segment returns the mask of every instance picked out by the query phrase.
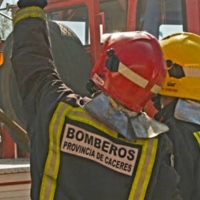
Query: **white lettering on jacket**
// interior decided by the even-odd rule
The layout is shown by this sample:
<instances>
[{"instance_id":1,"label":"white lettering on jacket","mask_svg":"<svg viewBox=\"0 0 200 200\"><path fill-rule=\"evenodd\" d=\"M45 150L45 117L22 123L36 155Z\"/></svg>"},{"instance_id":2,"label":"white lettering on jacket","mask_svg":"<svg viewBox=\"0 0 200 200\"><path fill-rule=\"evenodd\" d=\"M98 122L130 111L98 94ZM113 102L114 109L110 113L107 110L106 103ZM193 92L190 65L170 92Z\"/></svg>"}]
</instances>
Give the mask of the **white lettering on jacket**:
<instances>
[{"instance_id":1,"label":"white lettering on jacket","mask_svg":"<svg viewBox=\"0 0 200 200\"><path fill-rule=\"evenodd\" d=\"M131 176L136 166L136 162L138 158L139 154L139 148L127 146L115 143L108 139L104 137L95 134L79 127L70 124L66 124L61 144L61 151L78 156L86 158L103 165L106 167L116 171L123 174Z\"/></svg>"}]
</instances>

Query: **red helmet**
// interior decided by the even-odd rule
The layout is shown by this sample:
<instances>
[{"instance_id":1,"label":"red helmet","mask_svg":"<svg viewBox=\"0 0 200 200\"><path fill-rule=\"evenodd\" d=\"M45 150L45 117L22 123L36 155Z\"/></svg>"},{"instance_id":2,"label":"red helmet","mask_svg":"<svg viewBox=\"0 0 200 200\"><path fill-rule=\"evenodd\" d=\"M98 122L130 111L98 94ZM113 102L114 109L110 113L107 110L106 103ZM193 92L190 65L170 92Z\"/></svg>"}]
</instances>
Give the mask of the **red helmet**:
<instances>
[{"instance_id":1,"label":"red helmet","mask_svg":"<svg viewBox=\"0 0 200 200\"><path fill-rule=\"evenodd\" d=\"M166 65L163 56L161 48L157 39L152 35L146 32L142 31L137 31L133 32L126 32L114 33L109 36L106 40L104 44L103 49L100 56L92 70L92 76L91 78L98 87L117 101L129 109L133 111L138 112L142 110L147 102L154 96L158 93L161 88L165 78L166 74Z\"/></svg>"}]
</instances>

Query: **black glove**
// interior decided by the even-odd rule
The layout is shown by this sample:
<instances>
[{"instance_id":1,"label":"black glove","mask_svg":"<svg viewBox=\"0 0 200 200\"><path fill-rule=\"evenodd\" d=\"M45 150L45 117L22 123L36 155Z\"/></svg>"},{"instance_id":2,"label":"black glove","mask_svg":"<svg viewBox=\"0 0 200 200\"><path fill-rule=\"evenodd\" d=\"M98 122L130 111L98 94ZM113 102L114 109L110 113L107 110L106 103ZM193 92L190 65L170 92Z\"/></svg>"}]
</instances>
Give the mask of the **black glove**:
<instances>
[{"instance_id":1,"label":"black glove","mask_svg":"<svg viewBox=\"0 0 200 200\"><path fill-rule=\"evenodd\" d=\"M21 8L19 9L28 7L33 6L37 6L43 9L47 4L47 0L19 0L17 4L18 4L18 7Z\"/></svg>"}]
</instances>

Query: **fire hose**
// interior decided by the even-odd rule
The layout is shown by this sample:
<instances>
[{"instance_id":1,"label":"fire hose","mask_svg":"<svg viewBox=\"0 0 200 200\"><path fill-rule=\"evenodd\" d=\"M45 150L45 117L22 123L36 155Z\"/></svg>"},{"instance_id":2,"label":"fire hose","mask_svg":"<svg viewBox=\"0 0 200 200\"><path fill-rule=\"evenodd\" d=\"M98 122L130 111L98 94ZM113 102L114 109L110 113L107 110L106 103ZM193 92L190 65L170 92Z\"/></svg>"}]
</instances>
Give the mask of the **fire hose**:
<instances>
[{"instance_id":1,"label":"fire hose","mask_svg":"<svg viewBox=\"0 0 200 200\"><path fill-rule=\"evenodd\" d=\"M30 152L29 142L29 138L26 132L21 126L11 119L0 109L0 120L12 131L9 131L9 133L14 142L23 150L27 151L25 152Z\"/></svg>"}]
</instances>

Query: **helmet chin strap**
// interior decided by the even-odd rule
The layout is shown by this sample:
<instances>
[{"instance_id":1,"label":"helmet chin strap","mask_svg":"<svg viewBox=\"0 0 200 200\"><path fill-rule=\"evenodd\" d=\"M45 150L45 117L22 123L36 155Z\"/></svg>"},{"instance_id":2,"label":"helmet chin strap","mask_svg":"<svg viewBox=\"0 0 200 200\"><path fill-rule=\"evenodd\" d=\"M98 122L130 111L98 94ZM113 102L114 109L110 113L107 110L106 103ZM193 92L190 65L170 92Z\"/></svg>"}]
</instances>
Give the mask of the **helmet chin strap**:
<instances>
[{"instance_id":1,"label":"helmet chin strap","mask_svg":"<svg viewBox=\"0 0 200 200\"><path fill-rule=\"evenodd\" d=\"M117 102L104 93L103 92L93 98L92 100L85 104L84 108L96 119L109 127L115 131L119 134L118 137L122 137L127 139L131 141L134 141L139 138L152 138L156 136L169 130L167 126L150 118L146 113L142 112L138 113L130 111L117 103Z\"/></svg>"}]
</instances>

